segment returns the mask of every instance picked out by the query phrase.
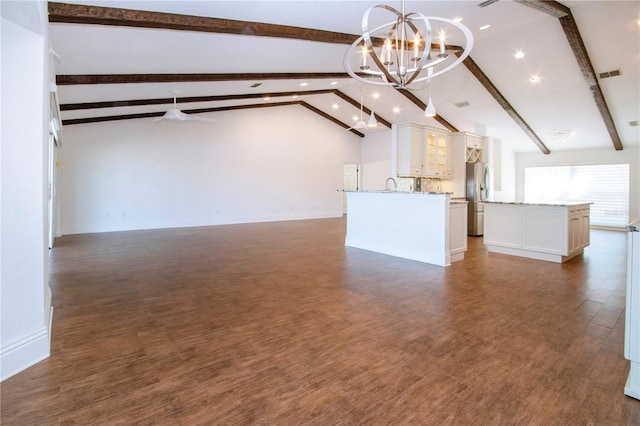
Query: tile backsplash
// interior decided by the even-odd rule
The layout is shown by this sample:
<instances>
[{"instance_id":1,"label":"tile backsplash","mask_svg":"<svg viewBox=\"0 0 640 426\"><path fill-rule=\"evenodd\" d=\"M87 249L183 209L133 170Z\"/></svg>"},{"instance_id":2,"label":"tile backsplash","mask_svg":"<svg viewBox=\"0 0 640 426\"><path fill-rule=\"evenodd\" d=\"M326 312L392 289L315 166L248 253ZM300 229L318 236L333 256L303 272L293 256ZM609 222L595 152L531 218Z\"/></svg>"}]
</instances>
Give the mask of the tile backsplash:
<instances>
[{"instance_id":1,"label":"tile backsplash","mask_svg":"<svg viewBox=\"0 0 640 426\"><path fill-rule=\"evenodd\" d=\"M397 178L398 191L406 191L411 192L415 191L426 192L442 192L441 179L425 178Z\"/></svg>"}]
</instances>

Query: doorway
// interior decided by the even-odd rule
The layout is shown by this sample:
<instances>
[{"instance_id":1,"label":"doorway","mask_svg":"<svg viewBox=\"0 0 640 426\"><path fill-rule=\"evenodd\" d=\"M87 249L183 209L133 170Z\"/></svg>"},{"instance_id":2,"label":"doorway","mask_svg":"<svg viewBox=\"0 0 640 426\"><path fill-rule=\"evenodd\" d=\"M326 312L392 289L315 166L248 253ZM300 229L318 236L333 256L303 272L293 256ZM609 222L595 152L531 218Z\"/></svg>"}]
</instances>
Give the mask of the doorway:
<instances>
[{"instance_id":1,"label":"doorway","mask_svg":"<svg viewBox=\"0 0 640 426\"><path fill-rule=\"evenodd\" d=\"M56 205L56 169L55 171L56 163L56 144L54 136L51 132L49 135L49 147L48 170L48 214L49 228L48 239L49 249L53 248L56 232L55 221L58 219L55 211Z\"/></svg>"},{"instance_id":2,"label":"doorway","mask_svg":"<svg viewBox=\"0 0 640 426\"><path fill-rule=\"evenodd\" d=\"M344 163L343 168L343 214L347 215L347 191L355 191L359 190L359 165L356 163Z\"/></svg>"}]
</instances>

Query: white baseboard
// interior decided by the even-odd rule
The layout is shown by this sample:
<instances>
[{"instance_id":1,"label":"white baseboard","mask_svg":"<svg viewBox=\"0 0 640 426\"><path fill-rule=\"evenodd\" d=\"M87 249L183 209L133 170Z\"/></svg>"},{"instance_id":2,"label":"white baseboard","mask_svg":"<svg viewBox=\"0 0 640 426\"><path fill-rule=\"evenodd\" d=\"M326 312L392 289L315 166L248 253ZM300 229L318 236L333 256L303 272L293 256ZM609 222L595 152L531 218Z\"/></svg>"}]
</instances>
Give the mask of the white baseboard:
<instances>
[{"instance_id":1,"label":"white baseboard","mask_svg":"<svg viewBox=\"0 0 640 426\"><path fill-rule=\"evenodd\" d=\"M72 224L65 227L63 234L68 235L90 233L114 232L140 230L195 227L253 223L275 222L282 221L315 219L319 219L339 217L343 216L342 209L334 211L324 211L316 210L309 212L296 212L268 215L244 216L235 216L177 220L155 221L149 221L142 223L110 224Z\"/></svg>"},{"instance_id":2,"label":"white baseboard","mask_svg":"<svg viewBox=\"0 0 640 426\"><path fill-rule=\"evenodd\" d=\"M50 346L49 333L46 328L42 328L34 333L6 347L0 349L0 382L49 357L50 353Z\"/></svg>"}]
</instances>

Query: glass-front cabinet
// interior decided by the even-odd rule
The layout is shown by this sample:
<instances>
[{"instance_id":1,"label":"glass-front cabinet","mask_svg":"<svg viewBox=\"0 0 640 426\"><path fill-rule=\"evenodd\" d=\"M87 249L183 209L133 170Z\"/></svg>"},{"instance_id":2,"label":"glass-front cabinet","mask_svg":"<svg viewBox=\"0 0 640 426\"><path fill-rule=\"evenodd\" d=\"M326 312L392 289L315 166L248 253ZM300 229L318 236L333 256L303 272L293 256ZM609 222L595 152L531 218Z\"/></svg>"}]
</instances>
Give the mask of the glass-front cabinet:
<instances>
[{"instance_id":1,"label":"glass-front cabinet","mask_svg":"<svg viewBox=\"0 0 640 426\"><path fill-rule=\"evenodd\" d=\"M415 124L408 123L398 125L396 131L398 154L398 163L397 174L401 177L421 177L446 179L452 176L451 134L445 130L441 130Z\"/></svg>"},{"instance_id":2,"label":"glass-front cabinet","mask_svg":"<svg viewBox=\"0 0 640 426\"><path fill-rule=\"evenodd\" d=\"M446 132L428 128L424 128L423 131L425 146L424 173L424 177L450 178L452 174L452 161L450 153L451 147L451 136Z\"/></svg>"}]
</instances>

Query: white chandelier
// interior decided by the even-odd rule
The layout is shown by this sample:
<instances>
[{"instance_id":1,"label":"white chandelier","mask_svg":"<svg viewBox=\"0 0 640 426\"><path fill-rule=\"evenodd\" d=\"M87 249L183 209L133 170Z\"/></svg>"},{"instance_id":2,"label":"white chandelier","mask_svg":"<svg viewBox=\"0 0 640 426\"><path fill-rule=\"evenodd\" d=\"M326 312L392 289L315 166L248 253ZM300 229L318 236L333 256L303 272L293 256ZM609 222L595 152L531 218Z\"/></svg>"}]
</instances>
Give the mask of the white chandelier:
<instances>
[{"instance_id":1,"label":"white chandelier","mask_svg":"<svg viewBox=\"0 0 640 426\"><path fill-rule=\"evenodd\" d=\"M390 86L400 89L415 87L416 83L425 82L428 86L432 79L450 70L462 62L469 54L473 46L473 35L467 27L451 19L436 17L427 17L420 13L413 12L405 14L404 0L402 0L401 12L387 5L377 5L367 10L362 19L362 34L349 48L344 57L344 66L349 75L355 79L364 83L385 86ZM448 35L442 26L438 33L439 44L433 45L432 22L438 22L447 28L462 34L465 40L462 52L458 55L448 53L445 39ZM369 18L372 11L379 8L396 14L396 19L369 30Z\"/></svg>"}]
</instances>

